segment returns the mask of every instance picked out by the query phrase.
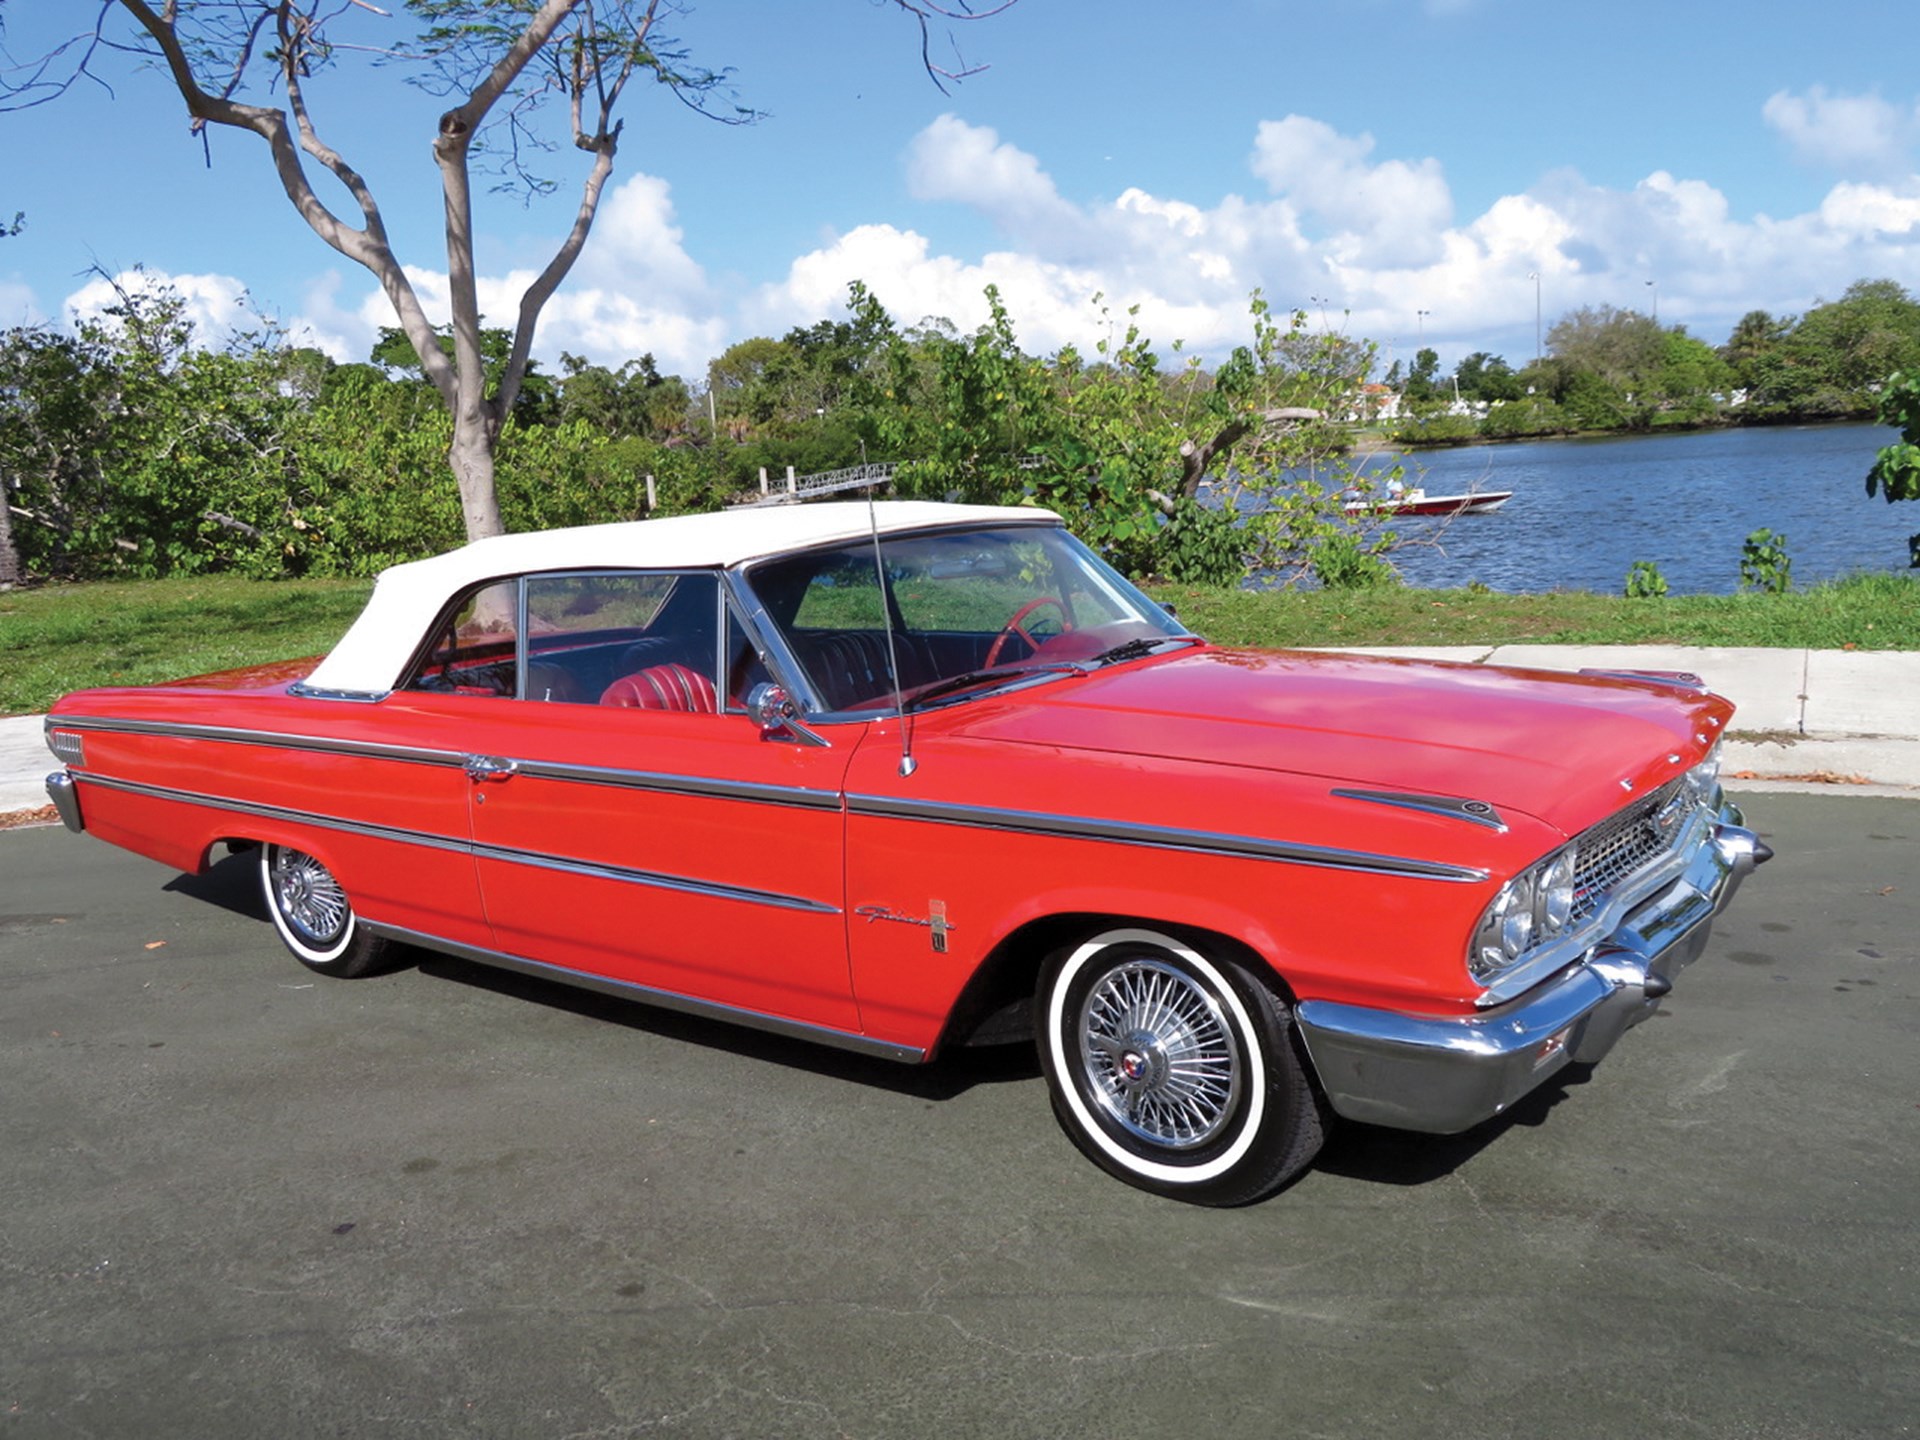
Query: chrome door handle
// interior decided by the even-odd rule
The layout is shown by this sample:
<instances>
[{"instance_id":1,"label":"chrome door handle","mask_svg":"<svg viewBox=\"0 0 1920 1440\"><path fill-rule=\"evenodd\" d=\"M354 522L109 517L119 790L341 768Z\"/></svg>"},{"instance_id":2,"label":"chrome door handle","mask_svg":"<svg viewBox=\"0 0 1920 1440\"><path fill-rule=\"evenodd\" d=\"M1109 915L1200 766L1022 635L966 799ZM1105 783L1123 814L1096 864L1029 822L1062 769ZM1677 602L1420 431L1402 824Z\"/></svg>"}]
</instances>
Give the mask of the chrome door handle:
<instances>
[{"instance_id":1,"label":"chrome door handle","mask_svg":"<svg viewBox=\"0 0 1920 1440\"><path fill-rule=\"evenodd\" d=\"M464 756L463 767L468 776L476 782L498 782L512 777L518 770L517 762L507 758L479 755Z\"/></svg>"}]
</instances>

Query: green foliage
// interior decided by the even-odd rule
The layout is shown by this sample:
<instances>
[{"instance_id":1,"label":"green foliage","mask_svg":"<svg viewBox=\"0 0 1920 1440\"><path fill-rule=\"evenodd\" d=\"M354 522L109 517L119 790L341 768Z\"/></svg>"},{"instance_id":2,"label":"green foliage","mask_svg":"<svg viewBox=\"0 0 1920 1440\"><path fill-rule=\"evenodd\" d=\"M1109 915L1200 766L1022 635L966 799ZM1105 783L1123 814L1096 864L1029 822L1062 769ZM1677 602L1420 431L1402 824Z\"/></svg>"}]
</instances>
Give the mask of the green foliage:
<instances>
[{"instance_id":1,"label":"green foliage","mask_svg":"<svg viewBox=\"0 0 1920 1440\"><path fill-rule=\"evenodd\" d=\"M1459 362L1454 373L1455 388L1462 399L1470 401L1507 402L1520 400L1525 392L1522 383L1503 358L1484 352L1474 352Z\"/></svg>"},{"instance_id":2,"label":"green foliage","mask_svg":"<svg viewBox=\"0 0 1920 1440\"><path fill-rule=\"evenodd\" d=\"M1323 588L1330 590L1366 590L1398 585L1398 577L1388 564L1377 555L1367 551L1351 533L1338 533L1326 537L1314 550L1311 562L1313 574Z\"/></svg>"},{"instance_id":3,"label":"green foliage","mask_svg":"<svg viewBox=\"0 0 1920 1440\"><path fill-rule=\"evenodd\" d=\"M1866 492L1870 498L1878 491L1887 502L1920 499L1920 369L1896 371L1887 381L1878 401L1878 417L1881 423L1900 427L1901 440L1882 449L1866 478ZM1911 567L1920 568L1920 532L1908 538Z\"/></svg>"},{"instance_id":4,"label":"green foliage","mask_svg":"<svg viewBox=\"0 0 1920 1440\"><path fill-rule=\"evenodd\" d=\"M1632 564L1626 578L1623 593L1627 598L1638 599L1665 598L1670 590L1667 582L1653 561L1638 560Z\"/></svg>"},{"instance_id":5,"label":"green foliage","mask_svg":"<svg viewBox=\"0 0 1920 1440\"><path fill-rule=\"evenodd\" d=\"M1575 428L1574 422L1557 403L1544 395L1531 395L1518 400L1492 406L1480 425L1480 435L1492 439L1515 439L1568 434Z\"/></svg>"},{"instance_id":6,"label":"green foliage","mask_svg":"<svg viewBox=\"0 0 1920 1440\"><path fill-rule=\"evenodd\" d=\"M1406 420L1392 433L1395 442L1410 446L1439 446L1464 444L1476 438L1482 433L1480 424L1470 416L1441 413L1432 413Z\"/></svg>"},{"instance_id":7,"label":"green foliage","mask_svg":"<svg viewBox=\"0 0 1920 1440\"><path fill-rule=\"evenodd\" d=\"M1797 418L1863 417L1875 413L1875 392L1889 374L1920 371L1920 307L1898 283L1884 279L1855 281L1838 300L1816 306L1784 333L1768 339L1746 363L1752 405L1757 413Z\"/></svg>"},{"instance_id":8,"label":"green foliage","mask_svg":"<svg viewBox=\"0 0 1920 1440\"><path fill-rule=\"evenodd\" d=\"M1767 527L1750 532L1744 541L1740 566L1742 588L1769 594L1785 594L1791 587L1791 560L1787 550L1787 537Z\"/></svg>"}]
</instances>

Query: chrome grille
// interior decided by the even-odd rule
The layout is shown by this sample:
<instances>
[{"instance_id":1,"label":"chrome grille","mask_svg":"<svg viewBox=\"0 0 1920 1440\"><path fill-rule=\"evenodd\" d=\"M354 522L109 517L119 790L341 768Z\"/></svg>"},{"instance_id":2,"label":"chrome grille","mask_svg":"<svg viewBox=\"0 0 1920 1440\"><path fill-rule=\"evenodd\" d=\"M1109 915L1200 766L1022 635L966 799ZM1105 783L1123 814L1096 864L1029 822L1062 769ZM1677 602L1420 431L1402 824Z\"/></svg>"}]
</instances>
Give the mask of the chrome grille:
<instances>
[{"instance_id":1,"label":"chrome grille","mask_svg":"<svg viewBox=\"0 0 1920 1440\"><path fill-rule=\"evenodd\" d=\"M1597 912L1615 887L1673 848L1680 840L1685 827L1677 823L1662 826L1657 822L1665 807L1680 795L1687 781L1683 778L1672 781L1578 836L1573 923L1586 920Z\"/></svg>"}]
</instances>

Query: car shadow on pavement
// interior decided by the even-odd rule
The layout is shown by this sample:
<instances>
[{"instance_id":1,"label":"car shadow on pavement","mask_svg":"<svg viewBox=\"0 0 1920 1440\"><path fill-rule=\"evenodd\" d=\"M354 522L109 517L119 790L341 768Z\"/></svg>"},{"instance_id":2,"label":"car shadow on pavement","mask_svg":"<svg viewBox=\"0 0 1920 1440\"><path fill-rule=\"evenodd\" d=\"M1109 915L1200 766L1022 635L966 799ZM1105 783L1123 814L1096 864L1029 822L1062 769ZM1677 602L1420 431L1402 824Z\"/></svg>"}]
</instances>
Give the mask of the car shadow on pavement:
<instances>
[{"instance_id":1,"label":"car shadow on pavement","mask_svg":"<svg viewBox=\"0 0 1920 1440\"><path fill-rule=\"evenodd\" d=\"M904 1064L666 1008L444 955L412 951L420 973L642 1032L780 1066L936 1101L952 1099L979 1085L1036 1080L1041 1076L1037 1058L1031 1046L1013 1044L954 1049L928 1065Z\"/></svg>"},{"instance_id":2,"label":"car shadow on pavement","mask_svg":"<svg viewBox=\"0 0 1920 1440\"><path fill-rule=\"evenodd\" d=\"M1041 1073L1034 1047L1024 1043L955 1048L927 1065L907 1065L581 988L403 945L395 951L393 969L413 968L427 978L448 981L671 1040L930 1101L951 1100L979 1086L1040 1081ZM1353 1179L1402 1186L1420 1185L1449 1175L1513 1127L1540 1125L1571 1091L1587 1083L1591 1067L1569 1066L1500 1116L1457 1136L1430 1135L1353 1122L1335 1124L1315 1168ZM251 851L220 859L201 875L178 875L162 888L260 922L262 951L277 963L284 960L267 916Z\"/></svg>"},{"instance_id":3,"label":"car shadow on pavement","mask_svg":"<svg viewBox=\"0 0 1920 1440\"><path fill-rule=\"evenodd\" d=\"M1458 1135L1435 1135L1346 1121L1336 1128L1314 1166L1318 1169L1352 1179L1402 1186L1422 1185L1449 1175L1516 1126L1532 1127L1545 1123L1550 1112L1590 1079L1592 1066L1569 1065L1500 1115Z\"/></svg>"},{"instance_id":4,"label":"car shadow on pavement","mask_svg":"<svg viewBox=\"0 0 1920 1440\"><path fill-rule=\"evenodd\" d=\"M628 999L408 946L398 946L386 973L411 968L430 978L455 982L585 1017L769 1063L874 1086L928 1100L952 1099L979 1085L1038 1080L1041 1072L1032 1046L1017 1044L956 1048L929 1065L902 1064ZM286 960L268 919L253 852L245 851L220 859L199 875L177 874L163 889L260 922L262 951L277 962Z\"/></svg>"}]
</instances>

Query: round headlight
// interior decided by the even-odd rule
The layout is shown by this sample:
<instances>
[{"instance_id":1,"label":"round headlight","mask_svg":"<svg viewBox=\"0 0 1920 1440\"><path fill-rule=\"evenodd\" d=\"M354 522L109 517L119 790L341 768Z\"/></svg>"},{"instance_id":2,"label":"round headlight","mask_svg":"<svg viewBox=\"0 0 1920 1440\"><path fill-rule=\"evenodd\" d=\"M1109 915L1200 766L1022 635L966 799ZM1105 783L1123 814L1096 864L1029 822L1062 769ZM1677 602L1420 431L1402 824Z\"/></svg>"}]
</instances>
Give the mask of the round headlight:
<instances>
[{"instance_id":1,"label":"round headlight","mask_svg":"<svg viewBox=\"0 0 1920 1440\"><path fill-rule=\"evenodd\" d=\"M1556 855L1545 867L1539 882L1539 911L1544 932L1550 936L1564 929L1572 916L1575 900L1576 855L1570 847Z\"/></svg>"}]
</instances>

